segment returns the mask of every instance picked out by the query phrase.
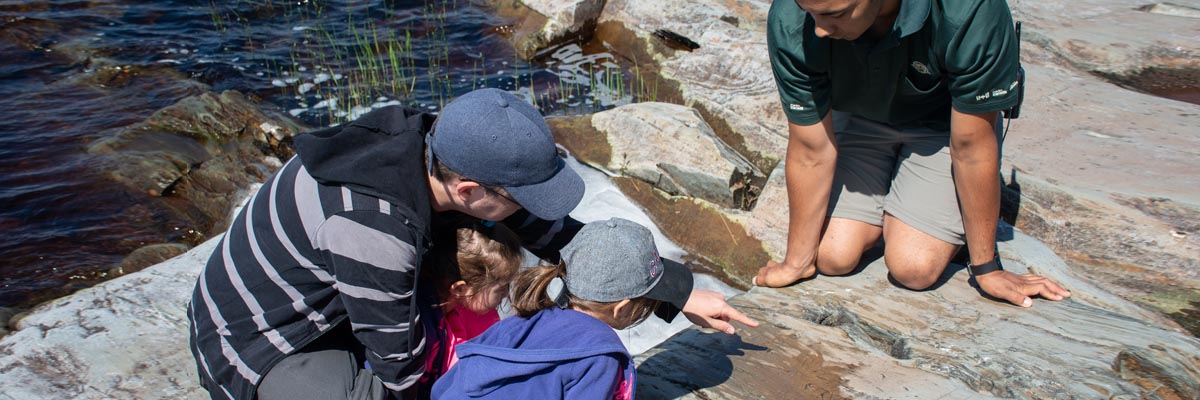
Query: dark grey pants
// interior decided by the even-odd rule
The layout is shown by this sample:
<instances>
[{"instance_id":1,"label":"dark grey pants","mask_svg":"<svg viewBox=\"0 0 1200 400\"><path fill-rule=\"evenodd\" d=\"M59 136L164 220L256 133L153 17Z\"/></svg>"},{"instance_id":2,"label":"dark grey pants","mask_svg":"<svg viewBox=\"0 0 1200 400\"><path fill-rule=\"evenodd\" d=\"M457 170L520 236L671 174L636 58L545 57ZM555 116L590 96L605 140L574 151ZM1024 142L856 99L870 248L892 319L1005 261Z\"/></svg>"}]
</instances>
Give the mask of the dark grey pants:
<instances>
[{"instance_id":1,"label":"dark grey pants","mask_svg":"<svg viewBox=\"0 0 1200 400\"><path fill-rule=\"evenodd\" d=\"M284 359L269 370L262 380L257 391L257 398L264 400L337 399L372 400L390 399L390 393L373 373L364 367L364 349L353 337L349 330L348 323L343 323L317 340Z\"/></svg>"}]
</instances>

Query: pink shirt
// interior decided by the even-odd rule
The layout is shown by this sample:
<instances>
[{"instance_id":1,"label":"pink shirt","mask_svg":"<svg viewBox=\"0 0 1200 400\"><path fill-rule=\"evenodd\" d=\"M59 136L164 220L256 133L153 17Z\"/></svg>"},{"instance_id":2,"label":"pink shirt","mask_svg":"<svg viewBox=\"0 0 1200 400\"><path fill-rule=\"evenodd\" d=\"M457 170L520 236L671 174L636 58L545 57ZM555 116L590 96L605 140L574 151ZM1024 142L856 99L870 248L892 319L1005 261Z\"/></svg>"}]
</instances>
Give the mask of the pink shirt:
<instances>
[{"instance_id":1,"label":"pink shirt","mask_svg":"<svg viewBox=\"0 0 1200 400\"><path fill-rule=\"evenodd\" d=\"M616 389L614 392L614 400L632 400L633 389L632 384L633 381L632 376L626 376L626 374L632 375L635 371L629 371L618 374L618 381Z\"/></svg>"},{"instance_id":2,"label":"pink shirt","mask_svg":"<svg viewBox=\"0 0 1200 400\"><path fill-rule=\"evenodd\" d=\"M483 333L488 328L500 320L498 313L494 309L481 315L474 312L462 305L459 305L444 314L438 326L446 340L442 343L432 343L427 354L438 355L442 346L448 346L442 359L437 361L434 357L426 357L426 371L434 371L435 362L441 362L440 372L443 374L458 361L455 348L459 344L465 342ZM430 376L425 377L435 380L441 376Z\"/></svg>"}]
</instances>

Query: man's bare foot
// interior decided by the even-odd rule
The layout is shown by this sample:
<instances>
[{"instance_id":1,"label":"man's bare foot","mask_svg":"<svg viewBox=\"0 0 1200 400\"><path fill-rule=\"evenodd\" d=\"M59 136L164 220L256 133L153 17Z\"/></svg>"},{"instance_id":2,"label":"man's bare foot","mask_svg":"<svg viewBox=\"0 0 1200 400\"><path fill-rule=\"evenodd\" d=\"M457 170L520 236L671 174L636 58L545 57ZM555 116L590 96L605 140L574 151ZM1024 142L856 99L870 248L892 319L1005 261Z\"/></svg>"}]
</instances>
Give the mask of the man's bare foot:
<instances>
[{"instance_id":1,"label":"man's bare foot","mask_svg":"<svg viewBox=\"0 0 1200 400\"><path fill-rule=\"evenodd\" d=\"M773 261L768 261L767 266L760 268L759 274L752 279L752 285L757 286L772 287L776 288L790 285L802 279L813 276L817 269L811 265L806 268L796 268Z\"/></svg>"}]
</instances>

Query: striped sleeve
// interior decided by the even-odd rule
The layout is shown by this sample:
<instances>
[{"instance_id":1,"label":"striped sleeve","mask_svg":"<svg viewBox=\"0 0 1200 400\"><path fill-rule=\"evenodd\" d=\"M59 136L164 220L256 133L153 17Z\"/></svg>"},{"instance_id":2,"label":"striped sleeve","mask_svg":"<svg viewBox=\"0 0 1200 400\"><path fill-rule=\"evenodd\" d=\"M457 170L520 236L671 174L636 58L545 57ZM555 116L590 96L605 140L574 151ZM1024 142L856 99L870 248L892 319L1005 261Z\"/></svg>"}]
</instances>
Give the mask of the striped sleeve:
<instances>
[{"instance_id":1,"label":"striped sleeve","mask_svg":"<svg viewBox=\"0 0 1200 400\"><path fill-rule=\"evenodd\" d=\"M315 234L314 243L334 275L339 296L344 305L355 336L366 347L366 357L373 371L390 390L398 392L414 384L422 374L424 365L419 356L424 348L424 330L411 327L421 327L414 301L416 267L422 256L415 245L420 239L414 229L394 218L372 211L350 211L336 214L325 221Z\"/></svg>"},{"instance_id":2,"label":"striped sleeve","mask_svg":"<svg viewBox=\"0 0 1200 400\"><path fill-rule=\"evenodd\" d=\"M521 209L503 221L505 225L518 234L522 241L522 245L540 258L555 262L559 260L559 252L575 235L582 228L583 223L568 216L558 220L546 220L540 219L525 210Z\"/></svg>"}]
</instances>

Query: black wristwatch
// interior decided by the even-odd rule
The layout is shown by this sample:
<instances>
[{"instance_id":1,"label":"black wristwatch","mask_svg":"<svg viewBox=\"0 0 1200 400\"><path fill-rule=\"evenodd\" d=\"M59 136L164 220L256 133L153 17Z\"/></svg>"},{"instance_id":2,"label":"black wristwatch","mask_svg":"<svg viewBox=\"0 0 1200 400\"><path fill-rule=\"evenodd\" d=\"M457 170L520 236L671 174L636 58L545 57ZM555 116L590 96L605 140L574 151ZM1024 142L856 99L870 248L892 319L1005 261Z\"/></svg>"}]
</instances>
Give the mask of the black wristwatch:
<instances>
[{"instance_id":1,"label":"black wristwatch","mask_svg":"<svg viewBox=\"0 0 1200 400\"><path fill-rule=\"evenodd\" d=\"M970 272L971 276L978 276L1000 270L1003 270L1000 259L997 253L991 261L978 265L973 265L968 263L967 268Z\"/></svg>"}]
</instances>

